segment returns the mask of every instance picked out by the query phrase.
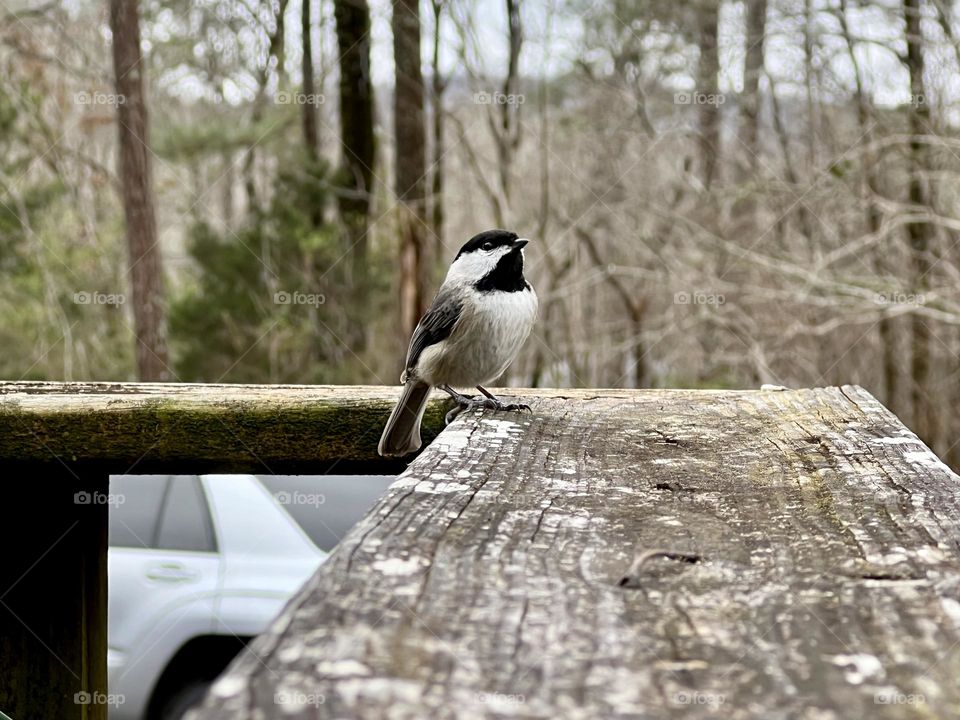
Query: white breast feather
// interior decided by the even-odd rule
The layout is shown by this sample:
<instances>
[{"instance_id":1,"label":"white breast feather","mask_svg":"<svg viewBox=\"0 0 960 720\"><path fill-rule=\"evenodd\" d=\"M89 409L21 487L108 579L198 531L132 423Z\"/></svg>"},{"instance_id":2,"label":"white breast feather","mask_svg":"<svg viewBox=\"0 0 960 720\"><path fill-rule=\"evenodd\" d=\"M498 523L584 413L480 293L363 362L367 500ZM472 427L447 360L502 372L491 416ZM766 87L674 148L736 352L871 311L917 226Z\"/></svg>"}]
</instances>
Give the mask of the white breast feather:
<instances>
[{"instance_id":1,"label":"white breast feather","mask_svg":"<svg viewBox=\"0 0 960 720\"><path fill-rule=\"evenodd\" d=\"M538 301L534 291L504 292L498 291L481 293L471 288L466 291L461 317L450 336L446 340L424 349L417 363L417 374L432 385L447 384L462 387L469 387L490 382L500 376L515 359L533 327L537 315Z\"/></svg>"}]
</instances>

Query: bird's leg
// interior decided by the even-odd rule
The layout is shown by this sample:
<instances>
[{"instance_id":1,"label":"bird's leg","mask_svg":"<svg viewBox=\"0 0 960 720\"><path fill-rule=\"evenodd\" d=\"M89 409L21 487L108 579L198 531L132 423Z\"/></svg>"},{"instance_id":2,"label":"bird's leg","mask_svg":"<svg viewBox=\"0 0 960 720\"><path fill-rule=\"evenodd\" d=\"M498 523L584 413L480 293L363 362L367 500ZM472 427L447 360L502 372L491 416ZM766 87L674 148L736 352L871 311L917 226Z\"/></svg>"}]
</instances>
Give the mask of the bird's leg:
<instances>
[{"instance_id":1,"label":"bird's leg","mask_svg":"<svg viewBox=\"0 0 960 720\"><path fill-rule=\"evenodd\" d=\"M482 406L499 411L519 411L526 410L532 412L529 405L513 403L509 404L504 403L480 385L475 386L487 399Z\"/></svg>"},{"instance_id":2,"label":"bird's leg","mask_svg":"<svg viewBox=\"0 0 960 720\"><path fill-rule=\"evenodd\" d=\"M475 397L462 394L457 391L448 385L439 385L438 388L449 394L454 401L459 405L465 406L476 401Z\"/></svg>"},{"instance_id":3,"label":"bird's leg","mask_svg":"<svg viewBox=\"0 0 960 720\"><path fill-rule=\"evenodd\" d=\"M480 400L474 397L461 394L448 385L440 385L439 388L451 396L457 406L450 410L445 417L445 424L449 425L464 409L473 409L479 405Z\"/></svg>"}]
</instances>

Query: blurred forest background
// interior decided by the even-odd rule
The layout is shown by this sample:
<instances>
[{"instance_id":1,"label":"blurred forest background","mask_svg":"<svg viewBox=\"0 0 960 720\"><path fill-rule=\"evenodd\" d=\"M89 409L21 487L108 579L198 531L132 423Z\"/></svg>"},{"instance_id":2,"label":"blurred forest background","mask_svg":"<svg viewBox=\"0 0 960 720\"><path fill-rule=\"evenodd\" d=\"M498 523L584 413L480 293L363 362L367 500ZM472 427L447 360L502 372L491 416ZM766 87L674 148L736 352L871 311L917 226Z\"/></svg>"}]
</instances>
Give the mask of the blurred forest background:
<instances>
[{"instance_id":1,"label":"blurred forest background","mask_svg":"<svg viewBox=\"0 0 960 720\"><path fill-rule=\"evenodd\" d=\"M503 226L531 238L527 273L541 297L541 322L508 381L532 386L743 387L862 383L959 470L960 462L960 10L952 0L396 0L0 0L0 374L7 379L169 380L219 382L396 383L408 333L459 246L480 230Z\"/></svg>"}]
</instances>

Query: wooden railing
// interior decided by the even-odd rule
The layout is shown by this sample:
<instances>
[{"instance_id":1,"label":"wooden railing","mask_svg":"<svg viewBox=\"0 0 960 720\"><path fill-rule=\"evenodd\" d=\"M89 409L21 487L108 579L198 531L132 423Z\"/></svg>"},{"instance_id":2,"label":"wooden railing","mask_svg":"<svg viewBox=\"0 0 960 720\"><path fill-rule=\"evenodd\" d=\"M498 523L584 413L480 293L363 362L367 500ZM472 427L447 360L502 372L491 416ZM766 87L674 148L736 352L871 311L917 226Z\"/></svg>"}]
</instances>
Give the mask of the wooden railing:
<instances>
[{"instance_id":1,"label":"wooden railing","mask_svg":"<svg viewBox=\"0 0 960 720\"><path fill-rule=\"evenodd\" d=\"M475 413L459 417L403 473L274 622L219 679L191 720L274 718L581 717L948 717L960 704L960 480L887 410L859 387L793 391L514 391L534 408L531 414ZM396 389L208 386L14 386L0 388L0 460L9 468L2 606L0 709L15 718L103 718L100 707L74 704L73 693L104 688L106 506L73 504L77 489L106 491L106 473L253 470L259 473L397 469L375 457L375 444ZM437 432L444 406L430 408L427 427Z\"/></svg>"}]
</instances>

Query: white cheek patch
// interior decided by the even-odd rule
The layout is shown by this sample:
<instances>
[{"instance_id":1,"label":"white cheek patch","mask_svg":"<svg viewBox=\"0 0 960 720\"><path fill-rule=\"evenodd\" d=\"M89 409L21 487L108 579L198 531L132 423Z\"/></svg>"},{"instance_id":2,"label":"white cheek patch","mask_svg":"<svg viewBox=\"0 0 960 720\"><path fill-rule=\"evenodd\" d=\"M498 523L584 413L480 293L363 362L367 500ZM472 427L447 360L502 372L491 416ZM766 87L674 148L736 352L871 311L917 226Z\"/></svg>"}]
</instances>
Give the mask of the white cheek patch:
<instances>
[{"instance_id":1,"label":"white cheek patch","mask_svg":"<svg viewBox=\"0 0 960 720\"><path fill-rule=\"evenodd\" d=\"M477 281L495 269L496 265L503 256L510 252L512 248L504 246L491 251L476 251L462 255L452 263L447 275L446 282L472 283Z\"/></svg>"}]
</instances>

